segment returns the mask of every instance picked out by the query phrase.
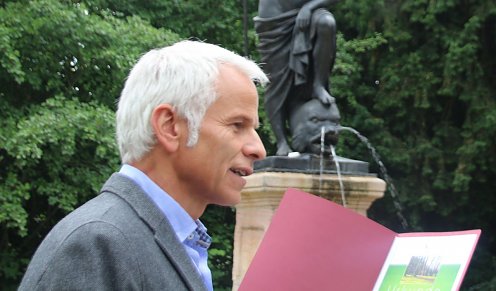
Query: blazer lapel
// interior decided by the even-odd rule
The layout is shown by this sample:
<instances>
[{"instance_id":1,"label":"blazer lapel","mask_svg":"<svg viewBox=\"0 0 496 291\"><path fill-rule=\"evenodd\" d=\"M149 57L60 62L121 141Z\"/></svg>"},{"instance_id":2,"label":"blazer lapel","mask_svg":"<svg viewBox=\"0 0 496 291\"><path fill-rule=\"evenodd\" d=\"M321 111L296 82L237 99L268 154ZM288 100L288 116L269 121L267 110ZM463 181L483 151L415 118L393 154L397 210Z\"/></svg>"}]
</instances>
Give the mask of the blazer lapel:
<instances>
[{"instance_id":1,"label":"blazer lapel","mask_svg":"<svg viewBox=\"0 0 496 291\"><path fill-rule=\"evenodd\" d=\"M104 185L101 192L112 192L128 202L131 207L135 210L137 214L154 233L154 238L156 242L173 265L184 281L186 286L191 290L207 290L201 276L181 243L177 238L173 229L166 217L152 201L148 198L146 193L129 178L115 172Z\"/></svg>"},{"instance_id":2,"label":"blazer lapel","mask_svg":"<svg viewBox=\"0 0 496 291\"><path fill-rule=\"evenodd\" d=\"M161 224L156 228L155 239L158 245L160 246L164 253L171 261L175 266L176 270L181 274L189 288L192 290L207 290L204 282L198 271L182 245L174 235L174 237L168 234L172 231L172 228L167 220L163 219Z\"/></svg>"}]
</instances>

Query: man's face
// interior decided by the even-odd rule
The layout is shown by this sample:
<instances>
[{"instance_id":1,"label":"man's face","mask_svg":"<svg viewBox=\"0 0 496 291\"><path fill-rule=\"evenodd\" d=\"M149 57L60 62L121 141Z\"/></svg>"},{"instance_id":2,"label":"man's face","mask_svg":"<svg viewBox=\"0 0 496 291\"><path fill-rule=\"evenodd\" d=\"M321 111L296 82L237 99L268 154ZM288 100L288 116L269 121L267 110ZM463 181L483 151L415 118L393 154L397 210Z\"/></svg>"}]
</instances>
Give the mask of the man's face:
<instances>
[{"instance_id":1,"label":"man's face","mask_svg":"<svg viewBox=\"0 0 496 291\"><path fill-rule=\"evenodd\" d=\"M251 80L232 67L226 65L221 67L220 73L216 87L218 98L207 110L200 129L198 143L189 149L185 146L186 138L181 146L180 160L178 169L178 175L181 181L186 187L187 191L186 195L190 195L198 202L221 205L234 205L240 201L240 193L246 182L243 176L250 175L253 171L254 160L263 159L266 155L265 149L255 129L258 125L258 95L255 87Z\"/></svg>"}]
</instances>

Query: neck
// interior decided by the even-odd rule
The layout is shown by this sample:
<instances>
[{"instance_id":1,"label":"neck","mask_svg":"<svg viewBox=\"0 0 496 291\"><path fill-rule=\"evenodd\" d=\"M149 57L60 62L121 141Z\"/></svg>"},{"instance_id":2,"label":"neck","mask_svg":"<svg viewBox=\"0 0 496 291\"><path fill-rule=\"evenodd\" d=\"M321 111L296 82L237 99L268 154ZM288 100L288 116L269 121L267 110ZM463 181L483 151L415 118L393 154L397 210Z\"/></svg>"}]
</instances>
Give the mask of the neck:
<instances>
[{"instance_id":1,"label":"neck","mask_svg":"<svg viewBox=\"0 0 496 291\"><path fill-rule=\"evenodd\" d=\"M199 219L205 210L207 205L207 203L196 199L189 193L185 183L180 180L171 166L171 162L160 158L165 155L158 155L158 158L153 154L154 150L139 161L129 164L138 169L148 176L149 178L163 190L169 194L194 220Z\"/></svg>"}]
</instances>

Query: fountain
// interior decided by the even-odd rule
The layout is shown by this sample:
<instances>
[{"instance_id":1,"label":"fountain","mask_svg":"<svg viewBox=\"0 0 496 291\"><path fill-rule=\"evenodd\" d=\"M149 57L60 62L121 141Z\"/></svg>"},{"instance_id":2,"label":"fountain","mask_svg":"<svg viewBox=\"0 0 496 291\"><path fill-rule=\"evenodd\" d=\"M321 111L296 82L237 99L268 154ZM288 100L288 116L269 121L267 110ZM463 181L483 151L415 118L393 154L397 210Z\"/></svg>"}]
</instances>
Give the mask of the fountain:
<instances>
[{"instance_id":1,"label":"fountain","mask_svg":"<svg viewBox=\"0 0 496 291\"><path fill-rule=\"evenodd\" d=\"M271 81L264 95L264 106L277 142L277 149L275 154L255 163L253 175L246 177L247 183L242 192L241 203L236 206L236 222L234 238L233 269L233 290L237 290L283 196L287 188L297 188L309 193L331 200L366 216L367 210L376 199L383 197L386 187L386 183L391 182L386 170L375 150L365 137L352 128L340 126L340 113L335 99L330 93L329 80L336 53L336 29L333 15L321 8L315 10L307 29L312 28L315 32L312 41L301 27L293 30L297 12L306 2L286 0L284 6L278 5L278 0L260 0L259 5L259 15L255 19L256 30L260 40L259 49L264 67ZM386 182L370 172L368 163L338 156L334 147L337 143L339 133L343 130L351 131L367 145L380 168ZM403 224L407 226L398 202L395 206ZM395 202L398 195L394 192ZM391 183L389 188L395 190Z\"/></svg>"},{"instance_id":2,"label":"fountain","mask_svg":"<svg viewBox=\"0 0 496 291\"><path fill-rule=\"evenodd\" d=\"M381 176L385 181L390 193L393 200L394 206L396 210L396 214L404 230L406 230L409 228L409 224L403 214L403 210L401 205L399 202L398 193L392 179L389 175L385 166L380 158L380 157L376 150L365 136L361 135L358 131L350 127L346 127L340 126L338 130L345 130L351 132L357 136L361 142L365 144L369 150L374 160L378 165Z\"/></svg>"},{"instance_id":3,"label":"fountain","mask_svg":"<svg viewBox=\"0 0 496 291\"><path fill-rule=\"evenodd\" d=\"M320 153L293 153L288 156L271 156L255 163L255 173L247 178L247 184L242 192L242 202L236 206L236 223L234 239L233 290L237 289L276 210L283 195L287 188L297 188L333 201L353 210L365 216L368 208L377 199L383 197L387 184L375 174L369 172L369 163L342 157L337 155L333 144L325 144L325 130L322 126L319 140L320 146ZM374 158L380 166L382 175L387 174L384 166L372 145L368 141L367 146L375 154ZM338 126L335 131L347 130L352 132L352 128ZM391 181L390 176L386 180ZM401 208L397 212L401 214Z\"/></svg>"}]
</instances>

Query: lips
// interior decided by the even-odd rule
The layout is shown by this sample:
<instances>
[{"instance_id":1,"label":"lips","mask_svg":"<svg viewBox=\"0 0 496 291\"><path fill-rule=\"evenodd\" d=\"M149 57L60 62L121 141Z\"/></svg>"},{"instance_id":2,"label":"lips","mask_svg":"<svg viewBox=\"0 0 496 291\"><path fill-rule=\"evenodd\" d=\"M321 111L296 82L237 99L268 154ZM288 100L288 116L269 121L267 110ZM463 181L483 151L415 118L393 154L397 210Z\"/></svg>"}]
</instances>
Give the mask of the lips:
<instances>
[{"instance_id":1,"label":"lips","mask_svg":"<svg viewBox=\"0 0 496 291\"><path fill-rule=\"evenodd\" d=\"M250 168L230 168L230 171L239 176L242 177L248 176L252 174L253 170Z\"/></svg>"}]
</instances>

